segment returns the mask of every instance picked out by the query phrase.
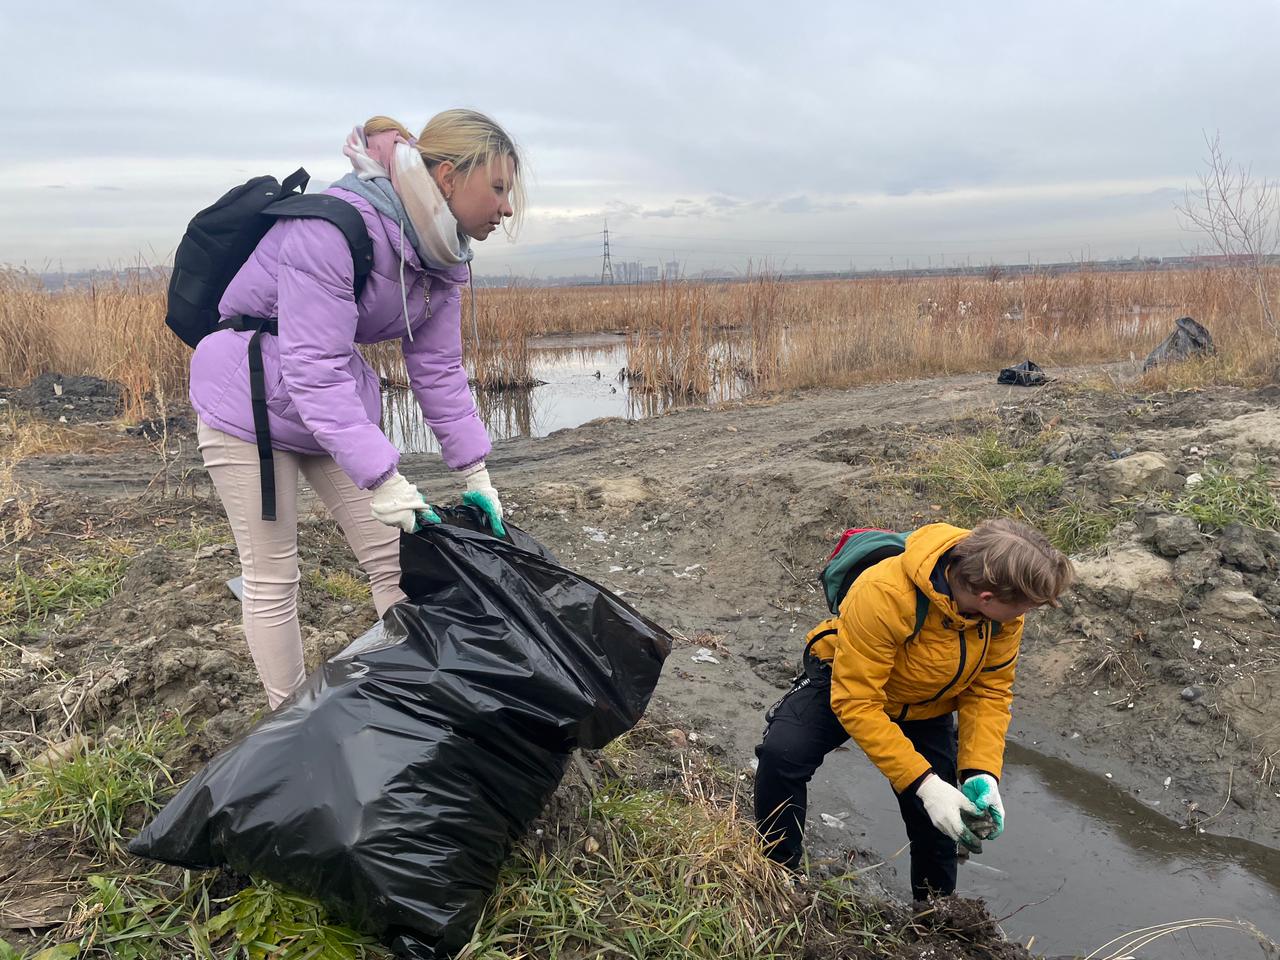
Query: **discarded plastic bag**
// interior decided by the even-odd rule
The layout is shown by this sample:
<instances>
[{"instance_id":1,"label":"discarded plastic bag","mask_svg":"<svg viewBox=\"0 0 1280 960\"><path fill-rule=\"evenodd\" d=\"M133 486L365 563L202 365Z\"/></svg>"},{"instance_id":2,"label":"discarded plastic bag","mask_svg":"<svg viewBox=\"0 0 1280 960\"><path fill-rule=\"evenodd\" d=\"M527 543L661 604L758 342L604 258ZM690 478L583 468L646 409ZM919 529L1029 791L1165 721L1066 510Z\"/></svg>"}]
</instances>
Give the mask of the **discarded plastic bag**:
<instances>
[{"instance_id":1,"label":"discarded plastic bag","mask_svg":"<svg viewBox=\"0 0 1280 960\"><path fill-rule=\"evenodd\" d=\"M1175 329L1145 359L1142 369L1144 373L1161 364L1182 361L1194 356L1212 355L1216 351L1210 332L1191 317L1180 317L1175 322Z\"/></svg>"},{"instance_id":2,"label":"discarded plastic bag","mask_svg":"<svg viewBox=\"0 0 1280 960\"><path fill-rule=\"evenodd\" d=\"M1047 383L1049 379L1039 366L1028 358L1022 363L1002 369L998 374L997 383L1024 386L1038 386Z\"/></svg>"},{"instance_id":3,"label":"discarded plastic bag","mask_svg":"<svg viewBox=\"0 0 1280 960\"><path fill-rule=\"evenodd\" d=\"M557 787L574 747L599 748L638 722L647 705L670 647L670 635L607 590L560 566L540 543L508 522L508 540L491 537L478 510L440 510L446 522L401 538L402 586L410 599L386 612L384 642L325 662L289 700L210 762L128 846L137 855L195 869L223 865L315 897L342 919L383 939L403 956L426 960L449 957L468 941L510 848Z\"/></svg>"}]
</instances>

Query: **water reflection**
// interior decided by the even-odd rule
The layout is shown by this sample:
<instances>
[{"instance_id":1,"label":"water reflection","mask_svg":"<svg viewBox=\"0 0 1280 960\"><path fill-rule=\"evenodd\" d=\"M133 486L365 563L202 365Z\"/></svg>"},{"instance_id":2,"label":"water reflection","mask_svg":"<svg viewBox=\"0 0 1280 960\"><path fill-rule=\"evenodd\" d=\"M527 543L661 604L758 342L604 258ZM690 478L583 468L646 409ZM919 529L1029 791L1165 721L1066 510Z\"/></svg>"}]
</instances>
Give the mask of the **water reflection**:
<instances>
[{"instance_id":1,"label":"water reflection","mask_svg":"<svg viewBox=\"0 0 1280 960\"><path fill-rule=\"evenodd\" d=\"M680 403L727 399L745 394L745 381L727 372L717 380L709 397L679 398L667 392L636 389L623 374L628 364L624 337L615 335L541 337L531 345L533 375L543 384L528 390L489 391L472 388L478 410L493 439L542 435L605 417L640 419L655 416ZM410 390L388 389L383 397L383 428L400 450L411 453L435 451L439 448Z\"/></svg>"},{"instance_id":2,"label":"water reflection","mask_svg":"<svg viewBox=\"0 0 1280 960\"><path fill-rule=\"evenodd\" d=\"M1006 833L961 867L958 889L962 895L983 898L1010 936L1024 943L1035 935L1037 952L1072 955L1142 927L1193 917L1241 917L1257 924L1268 937L1280 937L1280 866L1273 850L1245 840L1191 834L1099 776L1029 750L1010 740L1001 790L1011 815ZM902 824L882 776L857 749L847 749L815 778L815 809L848 814L840 831L826 834L839 844L855 843L888 855L903 844ZM1136 955L1157 960L1234 960L1262 953L1238 931L1197 929L1169 937ZM905 855L877 876L899 895L910 895Z\"/></svg>"},{"instance_id":3,"label":"water reflection","mask_svg":"<svg viewBox=\"0 0 1280 960\"><path fill-rule=\"evenodd\" d=\"M494 391L477 391L476 397L477 407L482 420L487 424L492 434L500 437L525 436L535 435L533 389Z\"/></svg>"}]
</instances>

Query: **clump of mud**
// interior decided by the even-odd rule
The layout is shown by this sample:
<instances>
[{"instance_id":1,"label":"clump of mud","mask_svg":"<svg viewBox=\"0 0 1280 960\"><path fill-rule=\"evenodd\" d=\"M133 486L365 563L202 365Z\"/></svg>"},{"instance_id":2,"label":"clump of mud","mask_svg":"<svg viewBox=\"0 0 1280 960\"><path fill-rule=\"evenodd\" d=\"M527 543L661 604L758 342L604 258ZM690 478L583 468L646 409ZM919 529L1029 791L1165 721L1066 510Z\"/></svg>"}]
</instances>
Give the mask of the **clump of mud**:
<instances>
[{"instance_id":1,"label":"clump of mud","mask_svg":"<svg viewBox=\"0 0 1280 960\"><path fill-rule=\"evenodd\" d=\"M15 407L34 412L50 419L74 423L109 421L120 414L122 391L119 384L90 376L65 376L59 373L47 373L41 375L26 386L12 393L11 400Z\"/></svg>"}]
</instances>

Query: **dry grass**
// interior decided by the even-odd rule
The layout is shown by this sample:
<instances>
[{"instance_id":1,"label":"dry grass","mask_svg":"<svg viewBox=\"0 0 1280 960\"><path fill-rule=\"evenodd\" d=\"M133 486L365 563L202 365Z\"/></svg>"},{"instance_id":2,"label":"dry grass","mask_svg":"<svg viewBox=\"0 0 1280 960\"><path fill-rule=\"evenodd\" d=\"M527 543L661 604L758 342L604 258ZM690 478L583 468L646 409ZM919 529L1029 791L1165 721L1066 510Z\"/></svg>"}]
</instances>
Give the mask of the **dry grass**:
<instances>
[{"instance_id":1,"label":"dry grass","mask_svg":"<svg viewBox=\"0 0 1280 960\"><path fill-rule=\"evenodd\" d=\"M828 385L845 386L892 377L924 377L984 369L1030 357L1045 367L1142 358L1170 332L1175 317L1191 314L1209 328L1221 346L1218 363L1200 370L1238 382L1270 376L1280 353L1275 338L1267 334L1250 290L1233 282L1227 273L1199 272L1033 276L997 282L966 279L884 281L804 285L805 295L796 299L783 363L771 386L789 388Z\"/></svg>"},{"instance_id":2,"label":"dry grass","mask_svg":"<svg viewBox=\"0 0 1280 960\"><path fill-rule=\"evenodd\" d=\"M1220 918L1196 918L1184 920L1168 922L1136 930L1110 941L1087 955L1083 960L1134 960L1138 955L1138 951L1165 937L1205 929L1227 929L1242 935L1245 939L1254 941L1261 949L1263 957L1273 957L1279 955L1276 944L1253 924L1238 919Z\"/></svg>"},{"instance_id":3,"label":"dry grass","mask_svg":"<svg viewBox=\"0 0 1280 960\"><path fill-rule=\"evenodd\" d=\"M1269 354L1264 341L1261 349L1255 355L1241 349L1233 349L1229 354L1193 359L1181 363L1165 364L1154 368L1139 378L1138 387L1141 391L1153 393L1198 390L1217 384L1255 384L1276 381L1280 375L1280 367L1275 365L1280 358L1275 352Z\"/></svg>"},{"instance_id":4,"label":"dry grass","mask_svg":"<svg viewBox=\"0 0 1280 960\"><path fill-rule=\"evenodd\" d=\"M707 287L681 284L665 285L656 288L656 299L644 304L632 299L631 304L636 312L627 317L627 365L624 374L634 391L681 399L699 399L708 395L714 380L712 348L718 336Z\"/></svg>"},{"instance_id":5,"label":"dry grass","mask_svg":"<svg viewBox=\"0 0 1280 960\"><path fill-rule=\"evenodd\" d=\"M1230 270L1025 276L1004 279L969 277L790 282L763 274L735 284L667 284L612 287L538 288L518 285L477 291L473 323L469 291L462 291L462 335L469 374L477 386L489 389L523 388L532 384L530 339L548 334L627 333L633 387L703 398L718 384L734 381L767 389L852 385L889 378L924 377L990 368L1030 357L1045 366L1143 358L1170 331L1174 317L1190 314L1210 329L1220 346L1219 358L1209 364L1152 373L1153 387L1163 382L1257 382L1273 378L1280 367L1280 345L1265 324L1252 287ZM0 336L7 347L0 359L0 384L21 385L40 373L88 374L122 382L128 416L139 416L156 392L179 397L185 392L188 351L163 325L165 283L162 271L138 271L132 278L100 281L88 289L46 292L32 274L7 268L0 272ZM380 374L394 385L407 379L395 343L364 350Z\"/></svg>"},{"instance_id":6,"label":"dry grass","mask_svg":"<svg viewBox=\"0 0 1280 960\"><path fill-rule=\"evenodd\" d=\"M24 271L0 268L0 339L7 347L0 359L0 383L18 386L43 373L90 374L122 384L126 416L140 418L145 412L147 398L159 389L170 396L185 395L189 350L164 325L166 277L161 270L138 270L129 280L118 278L98 279L89 288L54 292L45 291L36 277Z\"/></svg>"},{"instance_id":7,"label":"dry grass","mask_svg":"<svg viewBox=\"0 0 1280 960\"><path fill-rule=\"evenodd\" d=\"M30 416L11 410L0 415L0 465L18 463L31 457L71 452L86 452L107 449L119 441L111 436L105 436L99 427L81 427Z\"/></svg>"}]
</instances>

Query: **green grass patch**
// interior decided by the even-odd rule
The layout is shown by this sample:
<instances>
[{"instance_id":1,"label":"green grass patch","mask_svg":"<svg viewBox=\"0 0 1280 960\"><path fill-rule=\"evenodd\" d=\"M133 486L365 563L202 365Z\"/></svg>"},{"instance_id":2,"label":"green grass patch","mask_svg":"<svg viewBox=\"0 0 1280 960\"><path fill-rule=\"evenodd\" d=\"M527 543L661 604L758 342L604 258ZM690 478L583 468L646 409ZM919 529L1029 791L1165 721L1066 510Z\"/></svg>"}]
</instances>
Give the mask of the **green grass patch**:
<instances>
[{"instance_id":1,"label":"green grass patch","mask_svg":"<svg viewBox=\"0 0 1280 960\"><path fill-rule=\"evenodd\" d=\"M1113 508L1105 510L1090 506L1076 499L1067 499L1045 511L1040 517L1027 521L1042 531L1054 545L1069 555L1078 555L1100 548L1108 539L1118 523L1128 518L1130 514L1129 510Z\"/></svg>"},{"instance_id":2,"label":"green grass patch","mask_svg":"<svg viewBox=\"0 0 1280 960\"><path fill-rule=\"evenodd\" d=\"M244 953L246 960L310 960L314 958L349 960L387 954L372 938L360 934L349 928L329 922L321 906L312 900L287 893L269 884L256 884L230 897L227 906L209 921L203 933L212 942L229 940Z\"/></svg>"},{"instance_id":3,"label":"green grass patch","mask_svg":"<svg viewBox=\"0 0 1280 960\"><path fill-rule=\"evenodd\" d=\"M203 883L175 887L158 875L143 874L120 878L102 875L89 876L88 881L91 892L80 901L76 940L58 947L72 946L90 956L110 957L114 960L158 960L179 955L212 956L201 922L192 922L207 916L208 904ZM188 951L176 949L185 940L193 949Z\"/></svg>"},{"instance_id":4,"label":"green grass patch","mask_svg":"<svg viewBox=\"0 0 1280 960\"><path fill-rule=\"evenodd\" d=\"M164 759L165 753L187 734L186 725L180 718L129 730L117 740L78 747L69 757L50 761L29 760L22 772L0 787L0 828L34 834L49 829L67 830L80 840L89 840L101 854L118 855L123 849L125 828L132 822L159 809L162 795L174 786L173 771Z\"/></svg>"},{"instance_id":5,"label":"green grass patch","mask_svg":"<svg viewBox=\"0 0 1280 960\"><path fill-rule=\"evenodd\" d=\"M0 960L70 960L79 956L112 960L169 960L176 957L258 960L363 960L390 955L372 939L347 927L330 923L317 902L290 894L266 883L254 884L226 899L213 900L208 893L216 873L195 874L160 868L147 874L89 876L89 891L78 903L75 917L59 935L61 942L25 956L0 941Z\"/></svg>"},{"instance_id":6,"label":"green grass patch","mask_svg":"<svg viewBox=\"0 0 1280 960\"><path fill-rule=\"evenodd\" d=\"M1059 549L1073 555L1101 546L1124 515L1121 511L1092 508L1068 492L1066 475L1059 465L1040 465L1041 443L1009 444L996 431L990 430L972 436L951 437L936 442L924 451L917 466L900 475L920 491L946 507L948 518L967 525L998 516L1011 517L1041 530Z\"/></svg>"},{"instance_id":7,"label":"green grass patch","mask_svg":"<svg viewBox=\"0 0 1280 960\"><path fill-rule=\"evenodd\" d=\"M173 531L158 542L168 552L193 554L207 546L234 546L234 541L226 523L208 524L199 523L193 520L188 528Z\"/></svg>"},{"instance_id":8,"label":"green grass patch","mask_svg":"<svg viewBox=\"0 0 1280 960\"><path fill-rule=\"evenodd\" d=\"M1165 497L1165 505L1175 513L1189 517L1206 528L1221 529L1237 522L1260 529L1280 529L1280 507L1270 485L1274 475L1260 461L1248 472L1238 475L1225 464L1210 461L1201 472L1201 482L1185 487L1182 493Z\"/></svg>"},{"instance_id":9,"label":"green grass patch","mask_svg":"<svg viewBox=\"0 0 1280 960\"><path fill-rule=\"evenodd\" d=\"M320 590L330 597L336 600L358 603L371 600L371 589L368 581L344 570L328 572L317 569L309 572L306 577L308 585Z\"/></svg>"},{"instance_id":10,"label":"green grass patch","mask_svg":"<svg viewBox=\"0 0 1280 960\"><path fill-rule=\"evenodd\" d=\"M926 454L923 463L906 474L927 493L942 495L968 519L1023 513L1042 513L1061 495L1065 480L1062 468L1055 466L1037 466L1034 461L1039 449L1005 444L992 430L975 436L948 438L937 442Z\"/></svg>"},{"instance_id":11,"label":"green grass patch","mask_svg":"<svg viewBox=\"0 0 1280 960\"><path fill-rule=\"evenodd\" d=\"M803 897L789 883L787 871L766 859L751 824L741 816L734 800L687 789L684 794L633 789L617 782L606 785L550 844L526 843L503 871L497 891L470 944L459 953L457 960L506 960L511 957L620 956L664 960L779 960L804 955L806 946L831 936L836 926L845 945L878 942L883 923L876 909L849 896L847 888L831 883Z\"/></svg>"},{"instance_id":12,"label":"green grass patch","mask_svg":"<svg viewBox=\"0 0 1280 960\"><path fill-rule=\"evenodd\" d=\"M55 616L76 617L106 601L114 594L124 576L128 558L118 553L106 556L77 560L61 557L46 561L36 573L30 573L15 560L11 576L0 582L0 629L40 624Z\"/></svg>"}]
</instances>

